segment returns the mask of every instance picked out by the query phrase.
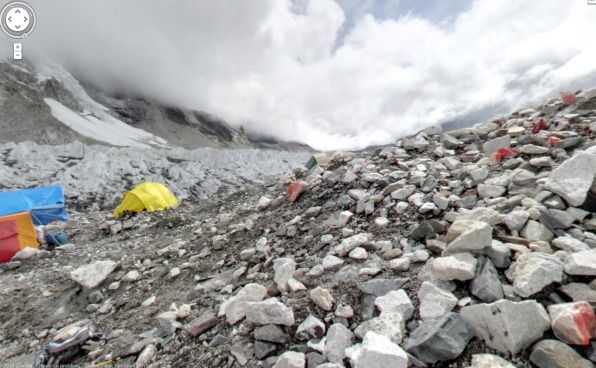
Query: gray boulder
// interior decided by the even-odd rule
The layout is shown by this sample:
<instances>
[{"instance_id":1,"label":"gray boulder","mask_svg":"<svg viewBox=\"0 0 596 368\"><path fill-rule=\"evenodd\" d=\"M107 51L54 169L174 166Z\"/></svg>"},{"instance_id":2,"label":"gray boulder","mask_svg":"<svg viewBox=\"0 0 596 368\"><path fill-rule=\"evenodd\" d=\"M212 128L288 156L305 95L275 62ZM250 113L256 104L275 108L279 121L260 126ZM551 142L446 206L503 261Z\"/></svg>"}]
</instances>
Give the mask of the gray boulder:
<instances>
[{"instance_id":1,"label":"gray boulder","mask_svg":"<svg viewBox=\"0 0 596 368\"><path fill-rule=\"evenodd\" d=\"M535 301L514 302L507 300L501 300L490 304L478 304L462 308L461 314L465 321L474 329L476 336L484 340L488 346L503 353L515 355L542 337L543 333L550 328L550 319L544 307Z\"/></svg>"},{"instance_id":2,"label":"gray boulder","mask_svg":"<svg viewBox=\"0 0 596 368\"><path fill-rule=\"evenodd\" d=\"M428 364L434 364L440 361L446 361L455 359L464 351L467 345L474 335L474 332L466 321L458 314L452 312L439 319L434 319L422 322L411 334L409 339L405 347L406 351L421 361Z\"/></svg>"}]
</instances>

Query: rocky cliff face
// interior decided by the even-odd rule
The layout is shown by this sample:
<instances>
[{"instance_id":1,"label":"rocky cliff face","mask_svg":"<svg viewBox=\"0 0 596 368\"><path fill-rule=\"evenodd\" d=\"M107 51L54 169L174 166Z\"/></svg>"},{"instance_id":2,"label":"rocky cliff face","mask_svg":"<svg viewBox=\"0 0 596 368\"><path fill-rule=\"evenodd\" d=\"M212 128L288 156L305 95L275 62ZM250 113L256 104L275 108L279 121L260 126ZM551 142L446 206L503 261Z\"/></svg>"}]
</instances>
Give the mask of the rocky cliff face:
<instances>
[{"instance_id":1,"label":"rocky cliff face","mask_svg":"<svg viewBox=\"0 0 596 368\"><path fill-rule=\"evenodd\" d=\"M596 360L595 330L596 277L596 114L593 98L587 94L554 100L495 121L447 133L431 128L386 147L352 154L335 154L328 163L309 172L299 166L291 174L225 193L217 193L203 201L185 200L176 210L116 220L107 212L70 209L73 220L60 228L71 236L72 244L52 250L26 251L0 269L0 363L31 364L37 351L41 361L179 367L385 367L548 368L593 367ZM15 175L29 169L13 166Z\"/></svg>"},{"instance_id":2,"label":"rocky cliff face","mask_svg":"<svg viewBox=\"0 0 596 368\"><path fill-rule=\"evenodd\" d=\"M181 147L191 149L202 147L231 148L263 148L262 142L246 135L242 129L235 129L222 120L207 113L168 106L143 98L123 96L108 96L90 86L84 86L65 70L56 66L35 67L21 64L0 63L0 143L30 141L42 144L58 145L76 141L121 146ZM299 151L311 150L304 145L269 139L266 148Z\"/></svg>"}]
</instances>

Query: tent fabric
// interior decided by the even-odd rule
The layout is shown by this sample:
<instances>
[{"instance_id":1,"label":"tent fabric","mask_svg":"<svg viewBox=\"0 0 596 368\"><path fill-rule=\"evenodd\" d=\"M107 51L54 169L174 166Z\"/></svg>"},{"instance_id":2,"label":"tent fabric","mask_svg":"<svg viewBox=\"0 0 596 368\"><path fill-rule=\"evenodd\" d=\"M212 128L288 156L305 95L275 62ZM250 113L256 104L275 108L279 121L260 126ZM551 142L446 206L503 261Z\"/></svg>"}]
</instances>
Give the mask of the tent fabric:
<instances>
[{"instance_id":1,"label":"tent fabric","mask_svg":"<svg viewBox=\"0 0 596 368\"><path fill-rule=\"evenodd\" d=\"M16 214L0 217L0 263L7 262L11 260L13 256L21 250L28 247L39 248L39 244L31 216L28 212L24 212Z\"/></svg>"},{"instance_id":2,"label":"tent fabric","mask_svg":"<svg viewBox=\"0 0 596 368\"><path fill-rule=\"evenodd\" d=\"M4 216L27 211L31 212L31 216L36 225L46 225L55 221L67 221L68 217L65 206L64 194L64 190L62 186L45 187L5 192L0 193L0 216Z\"/></svg>"},{"instance_id":3,"label":"tent fabric","mask_svg":"<svg viewBox=\"0 0 596 368\"><path fill-rule=\"evenodd\" d=\"M0 221L0 263L9 262L16 253L21 249L20 247L18 233L17 222L14 220L7 220L3 221Z\"/></svg>"},{"instance_id":4,"label":"tent fabric","mask_svg":"<svg viewBox=\"0 0 596 368\"><path fill-rule=\"evenodd\" d=\"M18 238L19 244L21 249L27 247L31 247L38 248L39 244L36 231L33 223L31 215L27 212L21 212L21 213L0 217L0 222L15 221L17 226Z\"/></svg>"},{"instance_id":5,"label":"tent fabric","mask_svg":"<svg viewBox=\"0 0 596 368\"><path fill-rule=\"evenodd\" d=\"M152 212L157 211L163 211L178 205L179 201L167 187L160 183L148 182L139 185L132 190L126 193L121 203L114 212L114 217L118 218L125 213L138 213L144 211Z\"/></svg>"}]
</instances>

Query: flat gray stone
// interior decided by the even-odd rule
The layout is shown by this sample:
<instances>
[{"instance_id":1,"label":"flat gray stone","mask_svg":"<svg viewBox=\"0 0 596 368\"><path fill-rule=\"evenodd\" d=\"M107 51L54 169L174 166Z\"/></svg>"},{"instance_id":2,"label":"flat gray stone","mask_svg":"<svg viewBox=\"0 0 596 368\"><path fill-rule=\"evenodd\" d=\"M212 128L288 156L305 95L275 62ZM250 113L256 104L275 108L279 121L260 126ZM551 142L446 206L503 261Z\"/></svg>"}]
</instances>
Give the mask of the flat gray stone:
<instances>
[{"instance_id":1,"label":"flat gray stone","mask_svg":"<svg viewBox=\"0 0 596 368\"><path fill-rule=\"evenodd\" d=\"M596 155L584 152L580 152L564 162L558 167L552 171L544 186L545 189L557 194L565 199L571 206L578 207L583 204L585 200L596 175Z\"/></svg>"},{"instance_id":2,"label":"flat gray stone","mask_svg":"<svg viewBox=\"0 0 596 368\"><path fill-rule=\"evenodd\" d=\"M507 300L502 300L489 304L479 304L465 307L461 309L461 314L465 321L474 329L476 336L484 340L488 346L503 353L515 355L541 338L544 332L550 329L550 319L544 307L535 301L514 302Z\"/></svg>"},{"instance_id":3,"label":"flat gray stone","mask_svg":"<svg viewBox=\"0 0 596 368\"><path fill-rule=\"evenodd\" d=\"M504 297L502 284L499 279L498 272L490 259L482 257L477 268L477 274L470 284L470 290L472 294L484 302L489 303L502 299Z\"/></svg>"},{"instance_id":4,"label":"flat gray stone","mask_svg":"<svg viewBox=\"0 0 596 368\"><path fill-rule=\"evenodd\" d=\"M533 220L529 220L523 230L521 231L521 235L525 238L531 241L542 241L549 242L553 239L554 235L547 227L540 223Z\"/></svg>"},{"instance_id":5,"label":"flat gray stone","mask_svg":"<svg viewBox=\"0 0 596 368\"><path fill-rule=\"evenodd\" d=\"M533 347L530 357L531 362L535 364L539 368L593 368L594 366L591 362L583 358L573 349L567 345L557 340L542 340Z\"/></svg>"},{"instance_id":6,"label":"flat gray stone","mask_svg":"<svg viewBox=\"0 0 596 368\"><path fill-rule=\"evenodd\" d=\"M473 279L475 276L477 262L475 257L469 253L458 253L452 255L435 258L432 266L433 276L442 281L448 281L455 280L464 281Z\"/></svg>"},{"instance_id":7,"label":"flat gray stone","mask_svg":"<svg viewBox=\"0 0 596 368\"><path fill-rule=\"evenodd\" d=\"M479 221L470 221L466 220L465 222L457 221L451 227L462 227L463 231L456 238L449 242L446 249L443 253L443 255L447 255L456 253L480 251L491 244L492 238L492 227L487 223ZM454 232L451 228L449 232Z\"/></svg>"},{"instance_id":8,"label":"flat gray stone","mask_svg":"<svg viewBox=\"0 0 596 368\"><path fill-rule=\"evenodd\" d=\"M324 350L324 354L330 363L341 363L345 357L345 349L351 346L355 335L347 328L341 324L335 323L329 327L326 337Z\"/></svg>"},{"instance_id":9,"label":"flat gray stone","mask_svg":"<svg viewBox=\"0 0 596 368\"><path fill-rule=\"evenodd\" d=\"M439 319L433 319L423 322L410 334L410 338L405 346L406 351L421 361L428 364L434 364L441 361L447 361L455 359L462 354L470 340L474 337L474 332L469 325L459 314L452 312Z\"/></svg>"},{"instance_id":10,"label":"flat gray stone","mask_svg":"<svg viewBox=\"0 0 596 368\"><path fill-rule=\"evenodd\" d=\"M294 315L292 309L280 302L275 298L270 298L261 302L247 302L244 309L247 321L260 325L276 324L280 325L291 326L295 324Z\"/></svg>"}]
</instances>

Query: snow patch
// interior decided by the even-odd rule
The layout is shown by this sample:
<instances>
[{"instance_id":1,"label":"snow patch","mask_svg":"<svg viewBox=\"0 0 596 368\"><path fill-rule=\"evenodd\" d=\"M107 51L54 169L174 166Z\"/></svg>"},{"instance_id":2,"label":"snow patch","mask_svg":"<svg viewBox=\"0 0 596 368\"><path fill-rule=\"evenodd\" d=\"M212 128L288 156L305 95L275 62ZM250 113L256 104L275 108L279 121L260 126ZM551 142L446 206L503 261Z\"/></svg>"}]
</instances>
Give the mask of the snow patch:
<instances>
[{"instance_id":1,"label":"snow patch","mask_svg":"<svg viewBox=\"0 0 596 368\"><path fill-rule=\"evenodd\" d=\"M70 109L54 99L46 98L43 100L50 106L52 115L67 126L82 135L99 141L108 143L115 146L134 147L140 148L154 146L160 146L165 147L168 143L161 138L155 136L143 130L132 127L104 112L94 111L102 115L100 119L92 113L82 115Z\"/></svg>"}]
</instances>

